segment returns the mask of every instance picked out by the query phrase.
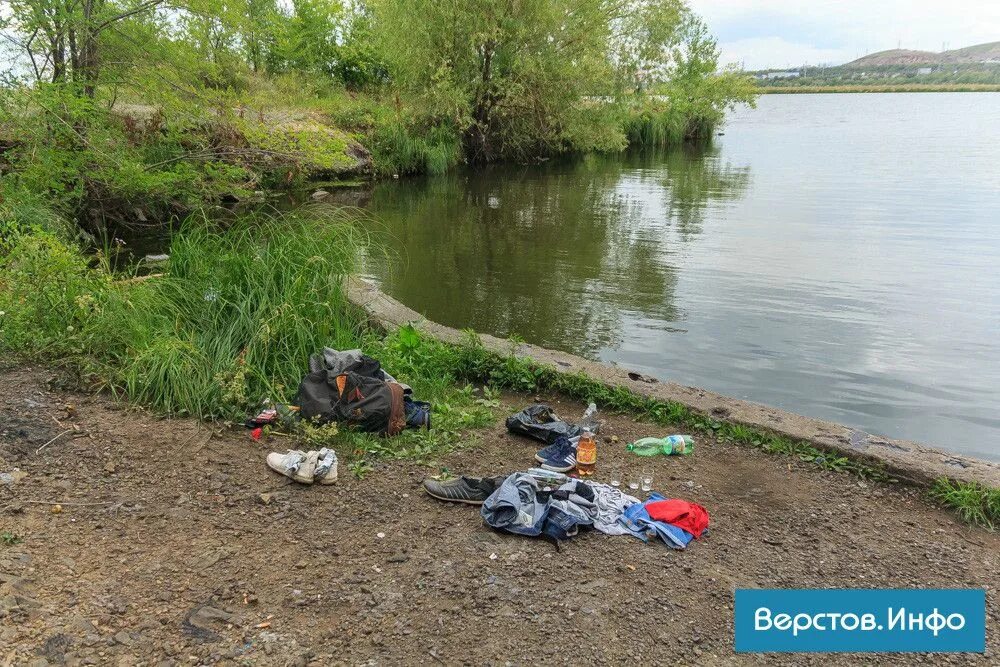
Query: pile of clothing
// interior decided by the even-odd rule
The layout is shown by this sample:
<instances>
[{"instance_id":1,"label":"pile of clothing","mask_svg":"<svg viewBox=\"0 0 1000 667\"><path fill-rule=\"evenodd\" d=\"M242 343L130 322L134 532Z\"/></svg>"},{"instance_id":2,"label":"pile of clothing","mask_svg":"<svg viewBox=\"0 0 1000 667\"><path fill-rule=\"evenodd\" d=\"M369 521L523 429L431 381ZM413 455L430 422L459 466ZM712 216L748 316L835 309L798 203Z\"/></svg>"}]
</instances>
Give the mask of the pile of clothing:
<instances>
[{"instance_id":1,"label":"pile of clothing","mask_svg":"<svg viewBox=\"0 0 1000 667\"><path fill-rule=\"evenodd\" d=\"M632 504L623 511L620 522L634 536L647 542L649 538L658 538L671 548L684 549L694 539L698 539L708 530L709 518L708 512L701 505L678 499L668 499L654 491L645 502Z\"/></svg>"},{"instance_id":2,"label":"pile of clothing","mask_svg":"<svg viewBox=\"0 0 1000 667\"><path fill-rule=\"evenodd\" d=\"M479 478L464 476L445 481L430 479L424 481L424 487L428 494L440 500L481 505L481 514L486 524L496 529L527 536L544 536L559 542L575 536L582 530L593 529L609 535L630 535L644 541L659 539L671 548L684 549L693 540L707 533L709 518L707 511L699 505L654 493L644 502L612 486L588 480L575 479L541 468L533 468L524 472L516 472L505 477Z\"/></svg>"}]
</instances>

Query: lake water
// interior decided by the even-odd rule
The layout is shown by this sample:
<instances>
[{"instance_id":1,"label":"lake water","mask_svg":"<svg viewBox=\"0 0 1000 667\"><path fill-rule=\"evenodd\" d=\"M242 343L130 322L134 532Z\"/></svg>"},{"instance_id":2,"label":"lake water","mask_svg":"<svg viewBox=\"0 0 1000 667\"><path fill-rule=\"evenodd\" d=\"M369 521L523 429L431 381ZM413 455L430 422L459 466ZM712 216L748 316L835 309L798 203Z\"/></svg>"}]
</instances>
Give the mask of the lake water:
<instances>
[{"instance_id":1,"label":"lake water","mask_svg":"<svg viewBox=\"0 0 1000 667\"><path fill-rule=\"evenodd\" d=\"M777 95L761 97L758 108L734 111L721 135L706 149L592 158L537 167L504 167L424 179L382 183L372 193L369 208L384 225L394 261L371 263L371 270L387 292L435 321L540 344L619 364L669 380L852 425L877 434L910 439L1000 461L1000 123L1000 93L935 94Z\"/></svg>"}]
</instances>

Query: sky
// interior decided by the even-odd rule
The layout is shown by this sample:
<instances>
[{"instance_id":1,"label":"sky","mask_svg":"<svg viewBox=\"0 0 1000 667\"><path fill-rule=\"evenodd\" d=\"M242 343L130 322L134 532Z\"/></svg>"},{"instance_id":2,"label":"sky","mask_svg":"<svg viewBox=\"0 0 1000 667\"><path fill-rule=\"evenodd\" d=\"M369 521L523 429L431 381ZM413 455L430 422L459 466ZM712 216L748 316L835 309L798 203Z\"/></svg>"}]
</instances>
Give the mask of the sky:
<instances>
[{"instance_id":1,"label":"sky","mask_svg":"<svg viewBox=\"0 0 1000 667\"><path fill-rule=\"evenodd\" d=\"M1000 0L688 0L691 8L705 19L710 31L718 40L723 62L741 64L747 69L825 64L841 64L875 51L898 48L935 51L958 48L986 42L1000 41Z\"/></svg>"}]
</instances>

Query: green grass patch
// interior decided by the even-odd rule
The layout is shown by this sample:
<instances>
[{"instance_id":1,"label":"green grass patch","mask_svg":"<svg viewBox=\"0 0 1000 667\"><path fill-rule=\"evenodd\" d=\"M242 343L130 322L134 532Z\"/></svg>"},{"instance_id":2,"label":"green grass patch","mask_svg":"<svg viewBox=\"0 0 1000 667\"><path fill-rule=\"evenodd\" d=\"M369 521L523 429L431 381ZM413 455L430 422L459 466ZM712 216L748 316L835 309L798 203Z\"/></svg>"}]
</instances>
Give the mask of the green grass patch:
<instances>
[{"instance_id":1,"label":"green grass patch","mask_svg":"<svg viewBox=\"0 0 1000 667\"><path fill-rule=\"evenodd\" d=\"M21 536L11 531L0 532L0 544L7 546L14 546L21 543L24 540Z\"/></svg>"},{"instance_id":2,"label":"green grass patch","mask_svg":"<svg viewBox=\"0 0 1000 667\"><path fill-rule=\"evenodd\" d=\"M977 483L967 483L941 478L934 485L929 492L931 498L956 511L965 522L993 531L1000 522L1000 489L990 488Z\"/></svg>"},{"instance_id":3,"label":"green grass patch","mask_svg":"<svg viewBox=\"0 0 1000 667\"><path fill-rule=\"evenodd\" d=\"M497 390L490 387L474 387L470 379L460 374L461 366L456 363L456 349L422 335L412 327L405 327L383 338L371 336L363 348L370 354L376 357L393 376L412 387L416 398L432 403L432 430L407 430L392 439L369 434L346 432L340 433L340 442L346 443L347 455L353 466L360 466L363 475L365 457L376 457L413 460L422 463L428 463L440 456L467 446L476 440L476 431L494 424L501 406Z\"/></svg>"}]
</instances>

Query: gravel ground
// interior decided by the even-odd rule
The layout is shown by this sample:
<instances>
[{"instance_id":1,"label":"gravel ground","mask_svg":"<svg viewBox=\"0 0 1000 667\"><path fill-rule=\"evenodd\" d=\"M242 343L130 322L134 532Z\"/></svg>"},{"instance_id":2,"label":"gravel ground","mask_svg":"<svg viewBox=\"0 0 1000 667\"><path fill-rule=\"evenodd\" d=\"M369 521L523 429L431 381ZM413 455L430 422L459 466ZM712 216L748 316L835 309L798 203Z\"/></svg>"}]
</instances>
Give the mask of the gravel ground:
<instances>
[{"instance_id":1,"label":"gravel ground","mask_svg":"<svg viewBox=\"0 0 1000 667\"><path fill-rule=\"evenodd\" d=\"M534 444L506 433L501 425L480 432L462 449L431 466L385 461L359 481L343 468L335 486L302 487L269 471L262 460L269 449L285 449L287 440L253 443L245 431L183 420L165 420L101 397L47 390L48 371L24 368L0 372L0 473L17 468L27 476L0 488L0 530L22 538L17 544L0 544L0 664L252 664L273 665L342 664L913 664L997 664L1000 537L964 526L951 514L927 503L914 490L864 482L730 444L699 439L694 456L640 460L605 441L669 432L625 418L604 416L597 480L611 461L625 465L629 475L651 463L657 491L702 503L711 513L711 533L682 552L624 537L587 533L563 545L493 532L483 525L476 507L438 502L422 493L420 481L441 466L468 474L499 474L531 466ZM744 587L987 587L987 654L982 655L735 655L732 630L733 590ZM579 415L582 405L559 403L566 415ZM510 396L507 407L519 407L533 398Z\"/></svg>"}]
</instances>

